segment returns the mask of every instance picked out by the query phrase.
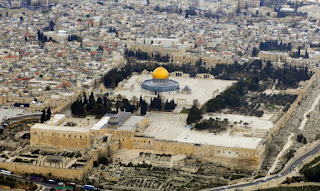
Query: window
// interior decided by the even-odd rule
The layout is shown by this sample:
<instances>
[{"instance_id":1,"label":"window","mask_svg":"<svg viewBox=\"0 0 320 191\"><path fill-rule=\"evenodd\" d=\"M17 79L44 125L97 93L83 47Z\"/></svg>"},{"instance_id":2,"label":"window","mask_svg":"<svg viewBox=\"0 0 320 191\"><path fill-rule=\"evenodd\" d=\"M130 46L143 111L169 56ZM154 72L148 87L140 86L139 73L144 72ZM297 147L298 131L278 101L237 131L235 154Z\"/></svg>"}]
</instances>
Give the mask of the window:
<instances>
[{"instance_id":1,"label":"window","mask_svg":"<svg viewBox=\"0 0 320 191\"><path fill-rule=\"evenodd\" d=\"M80 140L82 137L83 136L80 136Z\"/></svg>"},{"instance_id":2,"label":"window","mask_svg":"<svg viewBox=\"0 0 320 191\"><path fill-rule=\"evenodd\" d=\"M33 134L38 134L36 132Z\"/></svg>"}]
</instances>

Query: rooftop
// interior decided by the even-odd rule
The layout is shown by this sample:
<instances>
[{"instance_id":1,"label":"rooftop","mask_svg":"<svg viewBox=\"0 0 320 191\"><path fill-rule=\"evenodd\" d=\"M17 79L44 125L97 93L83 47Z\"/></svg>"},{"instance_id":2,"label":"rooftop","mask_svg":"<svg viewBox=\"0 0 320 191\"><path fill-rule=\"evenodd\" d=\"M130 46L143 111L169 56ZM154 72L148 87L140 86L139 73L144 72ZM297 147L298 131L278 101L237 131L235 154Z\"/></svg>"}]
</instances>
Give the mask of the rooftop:
<instances>
[{"instance_id":1,"label":"rooftop","mask_svg":"<svg viewBox=\"0 0 320 191\"><path fill-rule=\"evenodd\" d=\"M89 133L89 129L87 128L83 128L75 126L76 127L64 126L53 126L45 124L37 123L31 127L33 128L32 129L48 130L52 131L52 130L56 131L67 132L74 132L85 133Z\"/></svg>"},{"instance_id":2,"label":"rooftop","mask_svg":"<svg viewBox=\"0 0 320 191\"><path fill-rule=\"evenodd\" d=\"M143 116L131 116L117 129L122 130L127 130L129 131L135 129L136 127L144 118Z\"/></svg>"}]
</instances>

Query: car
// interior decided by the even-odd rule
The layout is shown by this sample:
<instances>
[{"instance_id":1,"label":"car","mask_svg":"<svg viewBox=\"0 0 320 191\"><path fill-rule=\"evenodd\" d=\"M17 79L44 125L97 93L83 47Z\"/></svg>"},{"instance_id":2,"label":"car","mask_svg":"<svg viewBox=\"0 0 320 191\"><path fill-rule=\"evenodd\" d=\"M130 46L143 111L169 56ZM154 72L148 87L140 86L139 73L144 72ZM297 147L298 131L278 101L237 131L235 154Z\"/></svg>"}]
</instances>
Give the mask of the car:
<instances>
[{"instance_id":1,"label":"car","mask_svg":"<svg viewBox=\"0 0 320 191\"><path fill-rule=\"evenodd\" d=\"M69 186L73 187L77 184L76 183L70 182L69 182L65 184L67 185L65 186Z\"/></svg>"},{"instance_id":2,"label":"car","mask_svg":"<svg viewBox=\"0 0 320 191\"><path fill-rule=\"evenodd\" d=\"M63 182L59 182L58 185L63 186L65 184Z\"/></svg>"},{"instance_id":3,"label":"car","mask_svg":"<svg viewBox=\"0 0 320 191\"><path fill-rule=\"evenodd\" d=\"M253 183L256 183L257 181L258 180L254 180Z\"/></svg>"},{"instance_id":4,"label":"car","mask_svg":"<svg viewBox=\"0 0 320 191\"><path fill-rule=\"evenodd\" d=\"M57 181L56 180L48 179L47 182L51 184L57 183Z\"/></svg>"},{"instance_id":5,"label":"car","mask_svg":"<svg viewBox=\"0 0 320 191\"><path fill-rule=\"evenodd\" d=\"M264 183L267 179L266 176L265 178L263 178Z\"/></svg>"},{"instance_id":6,"label":"car","mask_svg":"<svg viewBox=\"0 0 320 191\"><path fill-rule=\"evenodd\" d=\"M278 175L278 177L281 177L282 176L280 172Z\"/></svg>"}]
</instances>

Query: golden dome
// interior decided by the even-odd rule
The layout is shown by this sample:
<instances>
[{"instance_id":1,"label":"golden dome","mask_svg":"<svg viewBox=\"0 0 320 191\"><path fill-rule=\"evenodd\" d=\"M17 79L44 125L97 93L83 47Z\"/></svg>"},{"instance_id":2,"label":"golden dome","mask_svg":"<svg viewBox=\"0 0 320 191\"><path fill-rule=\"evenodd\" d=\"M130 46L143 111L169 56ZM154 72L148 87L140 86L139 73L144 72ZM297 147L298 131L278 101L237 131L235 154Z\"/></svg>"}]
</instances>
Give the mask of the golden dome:
<instances>
[{"instance_id":1,"label":"golden dome","mask_svg":"<svg viewBox=\"0 0 320 191\"><path fill-rule=\"evenodd\" d=\"M156 68L153 72L152 78L153 77L155 79L167 79L169 78L169 74L167 70L163 67L160 67Z\"/></svg>"}]
</instances>

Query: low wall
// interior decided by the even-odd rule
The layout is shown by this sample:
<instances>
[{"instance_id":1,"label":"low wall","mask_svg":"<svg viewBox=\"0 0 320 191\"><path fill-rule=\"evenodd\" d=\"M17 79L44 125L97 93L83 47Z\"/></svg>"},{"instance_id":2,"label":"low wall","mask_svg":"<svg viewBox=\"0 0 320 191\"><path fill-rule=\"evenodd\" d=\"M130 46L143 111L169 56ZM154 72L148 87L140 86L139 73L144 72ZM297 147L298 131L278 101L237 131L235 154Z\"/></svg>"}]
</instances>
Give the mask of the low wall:
<instances>
[{"instance_id":1,"label":"low wall","mask_svg":"<svg viewBox=\"0 0 320 191\"><path fill-rule=\"evenodd\" d=\"M84 169L69 169L59 168L40 166L36 166L28 164L21 163L7 162L0 162L0 168L4 168L14 173L14 174L18 174L31 173L40 174L44 176L49 176L50 172L51 176L63 179L67 178L73 180L83 180L86 170Z\"/></svg>"},{"instance_id":2,"label":"low wall","mask_svg":"<svg viewBox=\"0 0 320 191\"><path fill-rule=\"evenodd\" d=\"M10 162L0 162L0 168L3 168L14 173L15 174L23 174L27 173L32 174L30 173L40 174L44 176L49 176L49 174L53 177L64 179L73 180L77 180L82 181L86 178L89 171L93 168L93 164L96 159L97 161L97 154L95 153L90 153L91 158L88 162L83 168L79 169L74 169L58 168L54 167L40 166L22 163Z\"/></svg>"}]
</instances>

